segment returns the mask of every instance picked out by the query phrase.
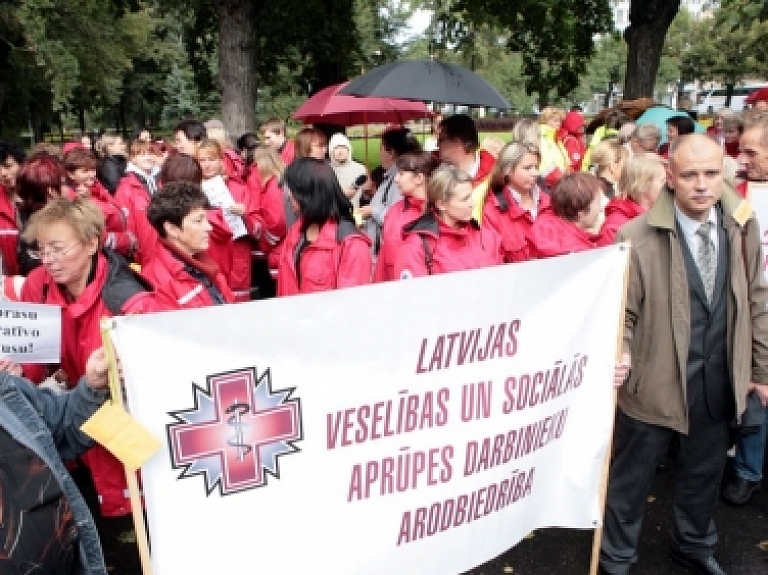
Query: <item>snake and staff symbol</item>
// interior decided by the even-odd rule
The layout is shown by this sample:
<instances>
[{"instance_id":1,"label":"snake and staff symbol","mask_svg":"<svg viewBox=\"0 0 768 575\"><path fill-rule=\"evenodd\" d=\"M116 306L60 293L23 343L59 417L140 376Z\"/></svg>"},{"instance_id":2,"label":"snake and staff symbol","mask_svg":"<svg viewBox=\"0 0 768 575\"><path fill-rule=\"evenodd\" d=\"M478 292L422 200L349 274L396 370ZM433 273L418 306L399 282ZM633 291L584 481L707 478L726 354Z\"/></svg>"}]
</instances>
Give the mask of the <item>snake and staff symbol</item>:
<instances>
[{"instance_id":1,"label":"snake and staff symbol","mask_svg":"<svg viewBox=\"0 0 768 575\"><path fill-rule=\"evenodd\" d=\"M242 416L249 413L249 405L244 403L240 403L238 399L235 399L234 403L224 410L226 414L233 414L227 419L227 424L235 428L234 430L235 434L234 437L227 440L227 444L237 448L238 460L242 462L247 454L252 450L252 447L244 442L244 429L245 425L242 420Z\"/></svg>"}]
</instances>

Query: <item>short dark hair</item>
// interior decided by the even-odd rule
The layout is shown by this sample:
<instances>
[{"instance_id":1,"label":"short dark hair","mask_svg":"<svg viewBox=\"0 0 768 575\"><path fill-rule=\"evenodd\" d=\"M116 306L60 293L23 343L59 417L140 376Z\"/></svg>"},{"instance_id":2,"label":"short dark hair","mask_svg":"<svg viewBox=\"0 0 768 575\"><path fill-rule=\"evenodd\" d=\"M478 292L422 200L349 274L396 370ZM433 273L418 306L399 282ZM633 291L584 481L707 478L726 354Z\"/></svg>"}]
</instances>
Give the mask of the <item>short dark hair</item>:
<instances>
[{"instance_id":1,"label":"short dark hair","mask_svg":"<svg viewBox=\"0 0 768 575\"><path fill-rule=\"evenodd\" d=\"M237 148L241 153L245 151L245 156L244 160L246 164L250 166L254 163L254 150L260 146L260 142L256 134L252 132L248 132L241 135L237 140Z\"/></svg>"},{"instance_id":2,"label":"short dark hair","mask_svg":"<svg viewBox=\"0 0 768 575\"><path fill-rule=\"evenodd\" d=\"M311 224L324 225L328 220L335 221L347 220L354 223L351 204L344 194L332 167L325 161L309 157L303 157L295 160L286 170L284 177L284 181L299 207L299 216L302 222L301 227L303 233Z\"/></svg>"},{"instance_id":3,"label":"short dark hair","mask_svg":"<svg viewBox=\"0 0 768 575\"><path fill-rule=\"evenodd\" d=\"M431 152L411 152L399 156L396 161L396 166L399 171L408 171L421 174L428 178L437 167L439 163Z\"/></svg>"},{"instance_id":4,"label":"short dark hair","mask_svg":"<svg viewBox=\"0 0 768 575\"><path fill-rule=\"evenodd\" d=\"M394 153L395 157L406 153L422 151L420 145L416 139L411 135L410 130L403 128L396 128L384 131L381 136L381 143L384 148Z\"/></svg>"},{"instance_id":5,"label":"short dark hair","mask_svg":"<svg viewBox=\"0 0 768 575\"><path fill-rule=\"evenodd\" d=\"M551 200L554 213L558 216L569 221L574 222L578 220L579 212L588 210L596 194L601 191L601 184L599 179L592 174L584 172L575 172L563 176L552 193Z\"/></svg>"},{"instance_id":6,"label":"short dark hair","mask_svg":"<svg viewBox=\"0 0 768 575\"><path fill-rule=\"evenodd\" d=\"M188 119L180 122L174 129L173 133L182 132L188 140L199 142L207 138L207 132L205 126L202 122L192 119Z\"/></svg>"},{"instance_id":7,"label":"short dark hair","mask_svg":"<svg viewBox=\"0 0 768 575\"><path fill-rule=\"evenodd\" d=\"M176 153L167 158L161 169L160 176L160 180L164 185L174 182L182 181L200 184L203 179L202 169L198 161L191 156L184 154Z\"/></svg>"},{"instance_id":8,"label":"short dark hair","mask_svg":"<svg viewBox=\"0 0 768 575\"><path fill-rule=\"evenodd\" d=\"M440 127L443 137L452 140L457 140L461 141L466 152L475 152L479 147L479 137L477 129L473 120L470 116L463 114L456 114L442 120Z\"/></svg>"},{"instance_id":9,"label":"short dark hair","mask_svg":"<svg viewBox=\"0 0 768 575\"><path fill-rule=\"evenodd\" d=\"M199 184L187 181L177 181L166 185L152 196L151 200L146 212L147 219L162 239L167 235L164 226L165 221L171 223L181 228L184 218L197 208L208 208L208 200Z\"/></svg>"},{"instance_id":10,"label":"short dark hair","mask_svg":"<svg viewBox=\"0 0 768 575\"><path fill-rule=\"evenodd\" d=\"M0 142L0 163L5 163L10 156L19 164L23 163L26 157L26 154L23 148L15 144L10 143Z\"/></svg>"},{"instance_id":11,"label":"short dark hair","mask_svg":"<svg viewBox=\"0 0 768 575\"><path fill-rule=\"evenodd\" d=\"M695 132L695 124L692 118L687 115L682 115L678 116L672 116L665 121L668 126L673 126L677 129L678 135L683 135L690 134Z\"/></svg>"}]
</instances>

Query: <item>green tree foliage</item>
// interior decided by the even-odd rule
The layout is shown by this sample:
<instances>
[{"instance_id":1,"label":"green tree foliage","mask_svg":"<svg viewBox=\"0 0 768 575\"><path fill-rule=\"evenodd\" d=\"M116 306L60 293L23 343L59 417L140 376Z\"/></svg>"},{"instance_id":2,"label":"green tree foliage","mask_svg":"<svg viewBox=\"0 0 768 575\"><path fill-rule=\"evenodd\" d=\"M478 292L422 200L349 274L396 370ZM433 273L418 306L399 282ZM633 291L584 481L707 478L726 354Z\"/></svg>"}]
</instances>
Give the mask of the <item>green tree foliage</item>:
<instances>
[{"instance_id":1,"label":"green tree foliage","mask_svg":"<svg viewBox=\"0 0 768 575\"><path fill-rule=\"evenodd\" d=\"M768 58L764 47L765 39L768 34L768 21L757 19L746 21L740 21L740 13L735 7L726 3L716 13L714 18L697 22L697 29L691 37L695 39L685 51L681 61L682 74L684 78L706 82L713 81L722 84L731 89L743 80L752 77L768 75ZM745 10L749 7L744 3Z\"/></svg>"},{"instance_id":2,"label":"green tree foliage","mask_svg":"<svg viewBox=\"0 0 768 575\"><path fill-rule=\"evenodd\" d=\"M611 31L612 21L608 0L522 0L514 3L504 0L436 0L425 3L435 10L437 23L433 30L435 46L439 51L473 43L478 26L488 26L497 31L505 31L506 48L522 57L522 73L528 94L537 94L541 105L548 103L551 95L566 97L579 83L579 79L594 51L594 39L597 34Z\"/></svg>"}]
</instances>

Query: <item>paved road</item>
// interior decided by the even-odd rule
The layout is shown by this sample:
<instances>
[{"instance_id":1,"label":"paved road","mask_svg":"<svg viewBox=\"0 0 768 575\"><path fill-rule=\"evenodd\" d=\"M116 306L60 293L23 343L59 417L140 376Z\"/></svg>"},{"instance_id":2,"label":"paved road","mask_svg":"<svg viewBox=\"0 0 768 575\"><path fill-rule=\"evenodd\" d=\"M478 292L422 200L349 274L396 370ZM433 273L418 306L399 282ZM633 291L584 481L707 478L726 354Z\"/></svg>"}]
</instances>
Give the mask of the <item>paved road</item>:
<instances>
[{"instance_id":1,"label":"paved road","mask_svg":"<svg viewBox=\"0 0 768 575\"><path fill-rule=\"evenodd\" d=\"M538 530L533 535L499 557L470 571L470 575L499 575L503 574L526 575L587 575L589 568L593 532L561 529ZM718 508L715 519L720 533L720 540L716 557L729 575L768 575L768 489L756 493L751 503L743 507L733 507L723 503ZM651 491L639 551L639 561L631 575L681 575L692 572L672 564L667 557L670 531L672 527L671 505L674 470L669 469L658 473Z\"/></svg>"},{"instance_id":2,"label":"paved road","mask_svg":"<svg viewBox=\"0 0 768 575\"><path fill-rule=\"evenodd\" d=\"M497 558L470 571L469 575L586 575L588 572L593 532L561 529L541 530ZM768 490L764 489L755 494L751 503L743 507L731 507L724 503L719 506L716 517L721 537L717 555L722 565L729 575L768 575ZM658 473L651 491L640 547L640 561L631 575L682 575L690 572L672 565L667 558L668 537L671 527L671 496L674 470L670 469ZM110 575L140 575L140 565L132 535L132 524L129 518L99 521Z\"/></svg>"}]
</instances>

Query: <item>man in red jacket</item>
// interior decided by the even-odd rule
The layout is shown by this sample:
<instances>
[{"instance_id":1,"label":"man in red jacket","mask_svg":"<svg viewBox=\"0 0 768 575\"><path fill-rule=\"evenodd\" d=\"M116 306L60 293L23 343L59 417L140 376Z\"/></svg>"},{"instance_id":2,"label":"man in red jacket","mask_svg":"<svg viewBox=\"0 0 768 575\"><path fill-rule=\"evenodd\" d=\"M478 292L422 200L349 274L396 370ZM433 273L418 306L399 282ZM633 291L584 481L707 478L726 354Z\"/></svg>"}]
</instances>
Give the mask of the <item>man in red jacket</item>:
<instances>
[{"instance_id":1,"label":"man in red jacket","mask_svg":"<svg viewBox=\"0 0 768 575\"><path fill-rule=\"evenodd\" d=\"M491 172L496 160L490 153L479 149L479 137L475 124L471 117L461 114L457 114L444 119L441 123L438 138L439 153L441 161L453 165L468 174L472 179L474 208L472 217L480 224L482 216L482 209L488 190Z\"/></svg>"}]
</instances>

